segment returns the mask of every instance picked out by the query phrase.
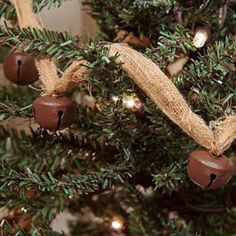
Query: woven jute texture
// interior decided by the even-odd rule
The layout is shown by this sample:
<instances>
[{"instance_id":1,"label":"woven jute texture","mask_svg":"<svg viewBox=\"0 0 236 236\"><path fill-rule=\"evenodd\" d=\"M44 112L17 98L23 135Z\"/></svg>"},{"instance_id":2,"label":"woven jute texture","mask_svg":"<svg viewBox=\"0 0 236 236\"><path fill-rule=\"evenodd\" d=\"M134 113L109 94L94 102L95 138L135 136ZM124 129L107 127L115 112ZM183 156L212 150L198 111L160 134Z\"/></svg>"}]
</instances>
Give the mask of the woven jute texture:
<instances>
[{"instance_id":1,"label":"woven jute texture","mask_svg":"<svg viewBox=\"0 0 236 236\"><path fill-rule=\"evenodd\" d=\"M236 137L236 116L231 115L220 121L216 122L210 127L205 123L203 119L194 113L188 105L178 90L168 77L160 70L158 66L151 61L151 60L135 50L121 44L111 44L106 47L110 47L110 52L109 56L113 56L118 53L119 55L116 62L121 63L122 68L127 72L130 77L154 102L168 117L199 144L204 147L211 150L215 155L218 155L228 148L232 142Z\"/></svg>"},{"instance_id":2,"label":"woven jute texture","mask_svg":"<svg viewBox=\"0 0 236 236\"><path fill-rule=\"evenodd\" d=\"M211 126L208 126L203 119L193 112L184 99L178 90L168 77L162 72L156 64L142 54L133 49L123 44L108 44L103 47L109 48L109 56L119 55L116 61L127 73L130 77L153 101L168 117L199 144L204 147L211 150L213 154L218 155L227 149L236 137L236 116L234 115L219 119L219 121L211 122ZM37 62L37 67L39 71L41 80L44 85L45 94L50 95L59 95L72 89L78 84L88 79L86 68L87 61L83 60L74 62L64 73L61 77L58 76L56 64L48 59L42 59ZM11 0L12 4L15 6L20 26L21 28L29 26L40 28L40 26L33 16L32 9L32 0Z\"/></svg>"},{"instance_id":3,"label":"woven jute texture","mask_svg":"<svg viewBox=\"0 0 236 236\"><path fill-rule=\"evenodd\" d=\"M85 60L80 60L72 63L65 71L62 77L59 82L59 83L56 84L53 89L54 90L53 93L59 94L63 92L66 92L71 90L79 84L80 84L84 81L87 80L88 75L88 71L86 67L86 65L89 63Z\"/></svg>"},{"instance_id":4,"label":"woven jute texture","mask_svg":"<svg viewBox=\"0 0 236 236\"><path fill-rule=\"evenodd\" d=\"M18 21L20 27L23 28L30 26L38 28L40 28L40 26L36 19L33 17L32 13L33 5L33 1L31 0L10 0L12 5L14 5L14 6L16 10Z\"/></svg>"}]
</instances>

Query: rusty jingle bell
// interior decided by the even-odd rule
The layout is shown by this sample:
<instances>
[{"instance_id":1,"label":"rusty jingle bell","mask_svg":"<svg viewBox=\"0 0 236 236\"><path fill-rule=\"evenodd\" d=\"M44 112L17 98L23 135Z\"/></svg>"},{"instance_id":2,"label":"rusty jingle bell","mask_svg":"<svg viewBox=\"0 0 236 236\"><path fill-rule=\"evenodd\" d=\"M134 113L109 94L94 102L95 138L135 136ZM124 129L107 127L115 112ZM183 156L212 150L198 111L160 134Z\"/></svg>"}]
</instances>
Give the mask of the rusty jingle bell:
<instances>
[{"instance_id":1,"label":"rusty jingle bell","mask_svg":"<svg viewBox=\"0 0 236 236\"><path fill-rule=\"evenodd\" d=\"M5 57L3 68L4 69L4 73L7 79L13 83L20 85L26 85L30 84L34 82L39 78L38 71L35 64L35 60L33 56L25 54L20 52L15 52L17 53L12 53Z\"/></svg>"},{"instance_id":2,"label":"rusty jingle bell","mask_svg":"<svg viewBox=\"0 0 236 236\"><path fill-rule=\"evenodd\" d=\"M226 157L222 155L217 157L212 154L207 150L195 150L190 154L190 158L187 167L187 171L188 175L193 182L199 186L204 189L215 189L220 187L227 183L231 178L234 172L234 166L232 161Z\"/></svg>"},{"instance_id":3,"label":"rusty jingle bell","mask_svg":"<svg viewBox=\"0 0 236 236\"><path fill-rule=\"evenodd\" d=\"M44 96L36 99L33 103L34 116L36 121L41 127L55 132L55 131L64 129L71 125L74 120L76 112L76 105L74 101L66 97L56 97Z\"/></svg>"}]
</instances>

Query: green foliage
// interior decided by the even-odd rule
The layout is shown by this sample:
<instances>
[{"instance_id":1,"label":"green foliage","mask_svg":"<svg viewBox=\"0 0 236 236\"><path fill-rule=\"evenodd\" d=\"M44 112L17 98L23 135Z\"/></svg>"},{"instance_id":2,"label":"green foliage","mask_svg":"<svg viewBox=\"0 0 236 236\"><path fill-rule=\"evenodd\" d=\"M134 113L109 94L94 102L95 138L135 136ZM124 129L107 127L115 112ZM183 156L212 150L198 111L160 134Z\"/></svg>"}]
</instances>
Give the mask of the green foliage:
<instances>
[{"instance_id":1,"label":"green foliage","mask_svg":"<svg viewBox=\"0 0 236 236\"><path fill-rule=\"evenodd\" d=\"M118 31L123 30L133 33L140 38L146 36L151 39L152 44L156 47L160 35L160 31L173 30L178 23L175 16L174 7L177 7L182 13L183 25L190 30L192 30L193 25L204 24L209 21L211 27L213 30L217 29L218 10L224 3L218 0L202 1L178 1L174 0L164 1L139 1L125 0L127 1L119 0L101 0L88 1L84 0L84 4L90 6L92 10L92 15L97 21L100 26L102 33L112 41L116 36Z\"/></svg>"},{"instance_id":2,"label":"green foliage","mask_svg":"<svg viewBox=\"0 0 236 236\"><path fill-rule=\"evenodd\" d=\"M225 114L225 112L230 112L235 110L234 104L235 102L235 69L236 48L233 39L226 37L222 40L213 42L200 51L196 51L191 45L190 41L186 40L182 43L180 39L175 36L180 34L177 28L174 34L166 34L161 37L158 47L146 50L146 55L161 66L163 71L167 65L175 60L176 56L185 53L184 51L187 50L187 54L190 56L190 60L183 70L174 77L173 76L173 81L191 105L195 112L199 113L206 121L215 120Z\"/></svg>"},{"instance_id":3,"label":"green foliage","mask_svg":"<svg viewBox=\"0 0 236 236\"><path fill-rule=\"evenodd\" d=\"M122 165L114 165L107 163L99 164L102 160L91 150L83 148L85 144L81 141L77 140L73 136L56 138L51 136L46 133L34 133L32 137L23 136L10 138L7 132L3 130L0 137L0 152L2 163L0 170L1 181L0 186L0 204L11 208L15 207L25 207L29 216L33 216L36 223L35 234L42 224L50 222L54 219L56 214L64 210L72 199L79 194L82 195L94 194L100 191L112 188L118 184L123 184L131 175L129 172L129 166ZM28 189L34 189L35 193L32 198L27 195ZM98 164L91 159L98 160ZM43 140L47 140L46 144Z\"/></svg>"},{"instance_id":4,"label":"green foliage","mask_svg":"<svg viewBox=\"0 0 236 236\"><path fill-rule=\"evenodd\" d=\"M153 180L155 185L155 189L153 190L160 190L160 188L164 187L163 192L170 191L172 192L178 190L184 183L184 181L186 178L187 177L185 173L183 173L184 165L185 167L186 163L180 163L174 162L169 166L165 168L162 169L162 171L153 175Z\"/></svg>"},{"instance_id":5,"label":"green foliage","mask_svg":"<svg viewBox=\"0 0 236 236\"><path fill-rule=\"evenodd\" d=\"M26 137L22 140L24 141L11 139L12 138L1 139L0 146L0 152L5 165L1 166L0 173L2 177L1 191L9 191L9 189L18 187L23 190L30 187L34 187L43 192L59 192L61 191L68 195L73 194L77 192L85 194L97 191L101 188L106 188L112 184L125 182L124 181L123 177L128 176L128 166L116 166L116 168L108 168L104 164L103 168L100 164L99 172L95 165L93 168L92 165L88 171L81 172L85 165L91 165L90 159L96 157L95 153L89 150L86 151L81 141L77 141L73 136L68 138L61 136L61 138L51 137L46 133L35 133L32 141L30 137ZM42 137L47 138L48 142L46 143L42 141ZM2 138L7 134L6 131L2 131ZM79 162L79 159L83 160L85 158L84 164ZM80 173L83 175L74 175L75 171ZM77 170L72 170L72 166L77 167Z\"/></svg>"},{"instance_id":6,"label":"green foliage","mask_svg":"<svg viewBox=\"0 0 236 236\"><path fill-rule=\"evenodd\" d=\"M175 1L131 1L133 0L125 1L120 0L118 1L97 0L95 1L84 1L84 3L92 8L92 14L100 25L103 33L112 38L115 38L116 34L119 29L134 33L141 38L145 36L152 38L158 38L161 22L164 22L165 17L169 17L169 23L172 23L174 20L173 16L169 14L170 8L174 5Z\"/></svg>"},{"instance_id":7,"label":"green foliage","mask_svg":"<svg viewBox=\"0 0 236 236\"><path fill-rule=\"evenodd\" d=\"M9 189L14 189L18 191L22 190L27 188L34 187L43 192L56 192L63 191L67 195L72 195L78 192L81 194L86 194L97 191L102 187L106 188L111 179L115 180L122 183L124 181L118 173L114 174L109 170L103 170L98 173L92 173L92 172L88 175L84 175L80 176L78 175L62 176L60 180L53 177L50 172L40 175L38 173L34 173L28 168L24 171L27 173L21 173L14 171L16 170L8 169L5 167L1 167L0 171L0 175L2 180L1 185L1 189L2 193L11 190ZM20 189L16 189L17 186Z\"/></svg>"},{"instance_id":8,"label":"green foliage","mask_svg":"<svg viewBox=\"0 0 236 236\"><path fill-rule=\"evenodd\" d=\"M71 225L71 235L96 236L111 235L110 221L113 215L121 215L125 220L124 236L154 235L235 235L235 178L224 188L213 191L202 191L187 180L186 166L189 153L199 147L165 116L160 110L128 77L114 61L118 56L108 57L109 49L104 49L103 44L92 39L87 42L70 34L29 28L22 29L5 25L0 27L0 44L10 47L24 44L26 52L38 57L47 55L55 60L59 68L63 71L75 60L84 59L88 61L89 79L78 87L76 92L93 95L96 101L95 108L78 106L78 115L69 132L52 134L40 129L29 135L10 132L1 122L0 143L0 204L10 208L21 207L27 210L27 216L33 217L34 225L29 233L6 220L0 230L0 234L4 235L59 235L48 226L57 214L67 209L74 213L84 214L84 219L88 218L84 211L85 207L102 221L79 221ZM194 110L208 122L235 110L235 64L236 52L235 41L233 37L235 20L235 3L228 0L228 16L222 27L219 26L219 9L225 2L213 0L207 1L139 1L123 0L84 1L90 5L94 16L100 25L106 39L113 40L120 29L132 33L139 37L148 36L153 44L150 48L143 48L139 50L160 66L165 72L167 65L186 54L190 59L182 71L171 79ZM28 118L32 117L32 101L40 94L29 88L16 87L0 89L0 122L4 121L11 116ZM192 43L194 25L208 23L213 32L211 40L203 49L196 49ZM9 1L4 0L0 2L0 15L6 19L14 19L15 13ZM139 98L144 108L137 112L124 106L124 99L127 98ZM47 6L59 6L63 1L46 1L38 0L34 2L36 12ZM179 26L174 13L174 7L182 10L183 24ZM30 189L36 190L32 198L26 193ZM147 188L150 193L145 195ZM233 153L231 148L228 153Z\"/></svg>"},{"instance_id":9,"label":"green foliage","mask_svg":"<svg viewBox=\"0 0 236 236\"><path fill-rule=\"evenodd\" d=\"M18 27L11 28L6 25L4 26L0 26L0 38L3 39L0 44L5 45L12 46L23 43L27 45L25 48L25 52L32 52L38 55L47 55L51 57L59 63L61 63L63 68L61 69L68 67L73 61L81 59L85 59L92 64L86 66L94 68L99 64L103 67L108 64L115 60L116 56L108 59L108 49L106 50L102 49L102 45L95 41L85 44L81 42L78 37L72 37L68 32L60 33L48 30L42 30L35 28L27 28L21 29Z\"/></svg>"},{"instance_id":10,"label":"green foliage","mask_svg":"<svg viewBox=\"0 0 236 236\"><path fill-rule=\"evenodd\" d=\"M20 88L22 89L14 88L0 88L0 110L1 114L0 117L0 121L6 119L11 116L23 116L21 117L27 116L31 116L32 112L32 101L37 97L37 93L33 90L29 88L25 87ZM22 100L18 100L21 96Z\"/></svg>"},{"instance_id":11,"label":"green foliage","mask_svg":"<svg viewBox=\"0 0 236 236\"><path fill-rule=\"evenodd\" d=\"M6 47L1 47L0 50L0 63L2 63L4 58L8 51L8 48Z\"/></svg>"},{"instance_id":12,"label":"green foliage","mask_svg":"<svg viewBox=\"0 0 236 236\"><path fill-rule=\"evenodd\" d=\"M75 59L80 57L79 51L74 49L76 48L75 42L69 34L58 33L51 31L44 30L40 30L35 28L29 28L21 29L17 27L12 28L5 25L5 27L1 26L0 37L4 39L9 39L7 45L11 46L15 44L20 44L24 42L28 42L28 46L25 49L26 52L31 51L41 52L41 54L46 54L57 59L66 57L75 58ZM62 52L68 54L63 56ZM60 55L57 54L60 52Z\"/></svg>"},{"instance_id":13,"label":"green foliage","mask_svg":"<svg viewBox=\"0 0 236 236\"><path fill-rule=\"evenodd\" d=\"M5 221L0 230L0 235L17 236L40 236L44 235L51 236L63 236L63 234L58 233L52 230L49 226L45 224L40 227L33 227L33 229L29 232L28 232L25 230L16 225L12 226L12 224L11 224L6 221Z\"/></svg>"}]
</instances>

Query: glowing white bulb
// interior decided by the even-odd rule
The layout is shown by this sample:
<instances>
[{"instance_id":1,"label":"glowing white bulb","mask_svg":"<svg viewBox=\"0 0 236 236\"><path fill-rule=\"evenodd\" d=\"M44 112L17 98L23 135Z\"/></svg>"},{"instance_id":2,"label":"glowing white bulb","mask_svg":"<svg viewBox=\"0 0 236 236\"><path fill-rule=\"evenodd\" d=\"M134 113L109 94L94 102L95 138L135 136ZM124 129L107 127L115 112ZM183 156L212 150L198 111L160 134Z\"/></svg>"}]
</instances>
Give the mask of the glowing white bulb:
<instances>
[{"instance_id":1,"label":"glowing white bulb","mask_svg":"<svg viewBox=\"0 0 236 236\"><path fill-rule=\"evenodd\" d=\"M135 99L129 98L128 99L124 101L125 107L129 109L133 108L135 105Z\"/></svg>"},{"instance_id":2,"label":"glowing white bulb","mask_svg":"<svg viewBox=\"0 0 236 236\"><path fill-rule=\"evenodd\" d=\"M142 104L140 100L136 97L127 96L123 96L123 98L121 100L124 107L128 109L137 109L137 110L141 108L142 106ZM117 96L112 96L113 103L114 102L116 103L119 99L119 97Z\"/></svg>"},{"instance_id":3,"label":"glowing white bulb","mask_svg":"<svg viewBox=\"0 0 236 236\"><path fill-rule=\"evenodd\" d=\"M198 48L200 48L204 46L208 38L208 36L206 32L197 32L194 37L193 42L194 46Z\"/></svg>"},{"instance_id":4,"label":"glowing white bulb","mask_svg":"<svg viewBox=\"0 0 236 236\"><path fill-rule=\"evenodd\" d=\"M21 212L22 210L25 214L27 211L28 210L23 207L21 209Z\"/></svg>"},{"instance_id":5,"label":"glowing white bulb","mask_svg":"<svg viewBox=\"0 0 236 236\"><path fill-rule=\"evenodd\" d=\"M119 98L117 96L113 96L112 99L114 102L117 102Z\"/></svg>"},{"instance_id":6,"label":"glowing white bulb","mask_svg":"<svg viewBox=\"0 0 236 236\"><path fill-rule=\"evenodd\" d=\"M116 230L120 230L122 227L122 223L121 222L117 220L113 220L111 224L112 225L112 229L113 228Z\"/></svg>"},{"instance_id":7,"label":"glowing white bulb","mask_svg":"<svg viewBox=\"0 0 236 236\"><path fill-rule=\"evenodd\" d=\"M0 227L4 227L3 226L5 222L5 219L2 219L1 224L0 222Z\"/></svg>"},{"instance_id":8,"label":"glowing white bulb","mask_svg":"<svg viewBox=\"0 0 236 236\"><path fill-rule=\"evenodd\" d=\"M206 42L210 39L211 33L211 31L209 27L207 26L200 26L195 29L195 30L194 36L193 43L195 47L200 48L204 46Z\"/></svg>"}]
</instances>

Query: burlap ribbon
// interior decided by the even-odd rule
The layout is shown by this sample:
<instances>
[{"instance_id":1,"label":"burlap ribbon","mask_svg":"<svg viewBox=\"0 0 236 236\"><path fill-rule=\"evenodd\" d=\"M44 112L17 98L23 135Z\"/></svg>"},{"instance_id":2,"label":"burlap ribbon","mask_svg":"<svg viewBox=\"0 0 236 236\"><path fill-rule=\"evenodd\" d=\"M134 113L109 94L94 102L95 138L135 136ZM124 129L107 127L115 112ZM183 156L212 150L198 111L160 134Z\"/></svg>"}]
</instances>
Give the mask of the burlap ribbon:
<instances>
[{"instance_id":1,"label":"burlap ribbon","mask_svg":"<svg viewBox=\"0 0 236 236\"><path fill-rule=\"evenodd\" d=\"M215 122L211 122L211 127L207 125L204 120L193 112L184 99L178 90L168 77L161 71L157 65L140 53L126 46L118 44L113 44L109 46L110 50L109 56L113 56L119 52L119 56L117 60L118 63L124 63L120 66L127 72L130 77L152 100L165 114L185 132L194 139L197 143L206 148L216 155L220 154L227 149L228 149L232 142L236 137L236 115L231 115L225 118Z\"/></svg>"},{"instance_id":2,"label":"burlap ribbon","mask_svg":"<svg viewBox=\"0 0 236 236\"><path fill-rule=\"evenodd\" d=\"M109 47L109 56L113 56L118 52L119 56L116 62L118 63L122 63L122 68L127 72L130 77L153 101L167 116L198 143L205 148L210 149L213 154L218 155L228 148L236 137L236 115L231 115L217 122L214 122L214 127L209 127L202 118L195 114L187 104L182 96L176 87L160 69L157 65L140 53L124 45L118 44L108 44L103 47ZM56 65L48 59L42 59L37 62L40 78L44 86L45 94L50 95L63 93L71 89L83 81L87 78L86 67L82 66L87 63L85 60L74 62L64 73L62 77L58 77ZM29 26L40 28L32 13L32 0L11 0L12 4L15 6L20 26L21 28Z\"/></svg>"}]
</instances>

